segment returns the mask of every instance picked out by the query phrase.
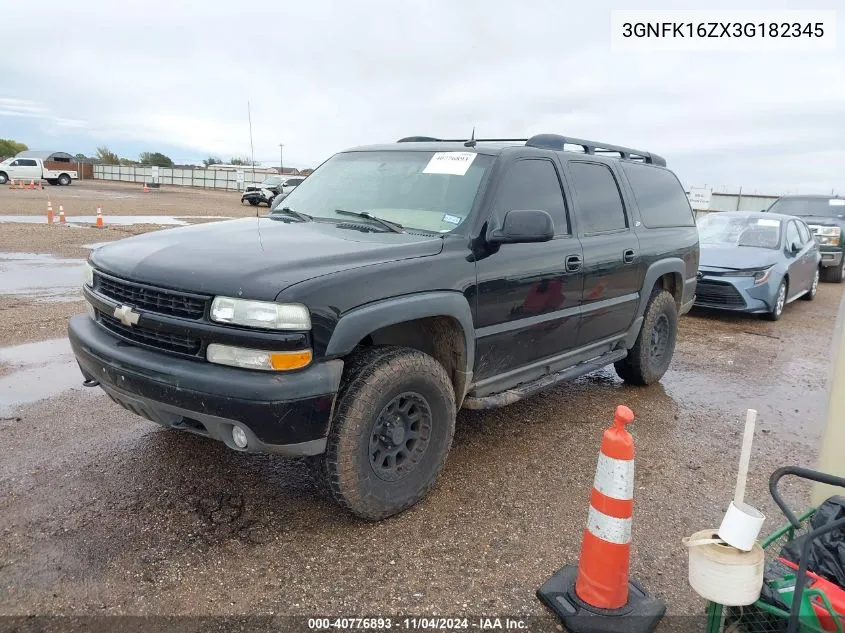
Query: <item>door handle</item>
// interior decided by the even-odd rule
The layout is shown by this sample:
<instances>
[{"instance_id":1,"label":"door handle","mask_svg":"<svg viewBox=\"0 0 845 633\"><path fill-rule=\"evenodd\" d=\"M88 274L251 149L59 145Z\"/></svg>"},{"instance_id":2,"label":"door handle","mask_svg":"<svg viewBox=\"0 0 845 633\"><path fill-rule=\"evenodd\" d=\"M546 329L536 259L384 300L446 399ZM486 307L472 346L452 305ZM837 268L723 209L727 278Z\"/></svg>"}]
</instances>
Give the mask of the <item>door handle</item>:
<instances>
[{"instance_id":1,"label":"door handle","mask_svg":"<svg viewBox=\"0 0 845 633\"><path fill-rule=\"evenodd\" d=\"M580 255L568 255L565 260L566 272L576 272L581 270L582 264L582 259Z\"/></svg>"},{"instance_id":2,"label":"door handle","mask_svg":"<svg viewBox=\"0 0 845 633\"><path fill-rule=\"evenodd\" d=\"M635 251L632 249L626 249L623 253L623 259L624 263L633 263L635 258Z\"/></svg>"}]
</instances>

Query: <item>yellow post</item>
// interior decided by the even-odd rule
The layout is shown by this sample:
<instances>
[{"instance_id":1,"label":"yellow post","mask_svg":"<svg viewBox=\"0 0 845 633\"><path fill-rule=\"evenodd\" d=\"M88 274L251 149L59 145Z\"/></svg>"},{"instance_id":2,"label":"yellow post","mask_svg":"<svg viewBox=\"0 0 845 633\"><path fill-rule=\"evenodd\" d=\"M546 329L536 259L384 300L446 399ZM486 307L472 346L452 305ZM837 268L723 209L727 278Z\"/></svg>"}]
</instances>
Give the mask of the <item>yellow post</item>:
<instances>
[{"instance_id":1,"label":"yellow post","mask_svg":"<svg viewBox=\"0 0 845 633\"><path fill-rule=\"evenodd\" d=\"M830 374L826 427L821 441L818 470L833 475L845 477L845 336L843 336L843 325L845 325L845 295L843 295L835 325L832 370ZM813 491L813 504L817 506L832 495L845 495L845 489L815 483Z\"/></svg>"}]
</instances>

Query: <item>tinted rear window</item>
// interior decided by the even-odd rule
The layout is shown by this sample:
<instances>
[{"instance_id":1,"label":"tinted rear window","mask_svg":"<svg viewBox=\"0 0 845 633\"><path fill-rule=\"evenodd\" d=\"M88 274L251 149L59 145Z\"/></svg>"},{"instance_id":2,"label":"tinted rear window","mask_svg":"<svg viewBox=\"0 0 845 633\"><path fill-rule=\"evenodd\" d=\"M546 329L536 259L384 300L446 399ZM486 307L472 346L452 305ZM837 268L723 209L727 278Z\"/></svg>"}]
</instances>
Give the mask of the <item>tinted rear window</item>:
<instances>
[{"instance_id":1,"label":"tinted rear window","mask_svg":"<svg viewBox=\"0 0 845 633\"><path fill-rule=\"evenodd\" d=\"M623 163L623 169L630 183L639 207L642 223L649 228L662 228L684 226L695 226L695 220L687 197L677 177L669 170L635 164Z\"/></svg>"}]
</instances>

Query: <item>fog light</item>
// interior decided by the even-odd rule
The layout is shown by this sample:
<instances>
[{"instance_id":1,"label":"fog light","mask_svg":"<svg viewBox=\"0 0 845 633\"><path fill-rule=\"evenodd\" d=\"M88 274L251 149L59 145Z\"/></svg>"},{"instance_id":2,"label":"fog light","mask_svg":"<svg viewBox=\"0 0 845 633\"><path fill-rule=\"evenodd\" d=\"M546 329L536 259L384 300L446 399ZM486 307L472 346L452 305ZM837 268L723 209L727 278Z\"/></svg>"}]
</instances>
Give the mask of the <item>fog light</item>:
<instances>
[{"instance_id":1,"label":"fog light","mask_svg":"<svg viewBox=\"0 0 845 633\"><path fill-rule=\"evenodd\" d=\"M247 435L243 429L238 426L233 426L232 433L232 437L235 444L238 448L246 448L248 443Z\"/></svg>"}]
</instances>

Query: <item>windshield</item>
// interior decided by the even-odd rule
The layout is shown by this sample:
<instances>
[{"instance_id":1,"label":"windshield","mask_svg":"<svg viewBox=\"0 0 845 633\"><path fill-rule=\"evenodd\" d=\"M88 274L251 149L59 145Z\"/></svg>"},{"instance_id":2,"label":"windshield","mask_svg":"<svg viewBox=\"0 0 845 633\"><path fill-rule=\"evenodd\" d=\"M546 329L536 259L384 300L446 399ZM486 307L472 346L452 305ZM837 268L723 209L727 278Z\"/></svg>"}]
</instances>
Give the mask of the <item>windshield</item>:
<instances>
[{"instance_id":1,"label":"windshield","mask_svg":"<svg viewBox=\"0 0 845 633\"><path fill-rule=\"evenodd\" d=\"M285 198L284 206L313 217L349 222L351 217L335 213L337 209L354 212L365 212L408 228L445 233L457 228L469 215L482 179L493 158L471 152L371 151L338 153L310 175Z\"/></svg>"},{"instance_id":2,"label":"windshield","mask_svg":"<svg viewBox=\"0 0 845 633\"><path fill-rule=\"evenodd\" d=\"M270 176L261 182L260 186L265 188L270 187L278 186L281 182L281 177L277 176Z\"/></svg>"},{"instance_id":3,"label":"windshield","mask_svg":"<svg viewBox=\"0 0 845 633\"><path fill-rule=\"evenodd\" d=\"M766 248L771 249L778 249L780 242L781 221L777 219L763 218L758 216L728 215L712 213L700 220L698 227L700 244L705 245Z\"/></svg>"},{"instance_id":4,"label":"windshield","mask_svg":"<svg viewBox=\"0 0 845 633\"><path fill-rule=\"evenodd\" d=\"M778 213L786 215L801 216L845 217L845 199L836 199L801 197L793 197L789 198L782 198L778 200L770 207L769 212Z\"/></svg>"}]
</instances>

